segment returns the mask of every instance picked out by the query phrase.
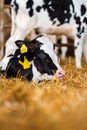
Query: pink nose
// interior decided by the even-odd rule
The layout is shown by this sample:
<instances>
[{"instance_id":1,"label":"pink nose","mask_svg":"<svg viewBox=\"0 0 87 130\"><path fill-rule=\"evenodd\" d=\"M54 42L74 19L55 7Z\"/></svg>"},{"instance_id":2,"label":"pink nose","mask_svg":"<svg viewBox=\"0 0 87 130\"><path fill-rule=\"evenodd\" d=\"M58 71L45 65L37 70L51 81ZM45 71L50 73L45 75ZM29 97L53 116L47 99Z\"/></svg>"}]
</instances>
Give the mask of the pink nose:
<instances>
[{"instance_id":1,"label":"pink nose","mask_svg":"<svg viewBox=\"0 0 87 130\"><path fill-rule=\"evenodd\" d=\"M57 69L56 74L59 79L62 79L63 78L65 74L64 70L58 70Z\"/></svg>"}]
</instances>

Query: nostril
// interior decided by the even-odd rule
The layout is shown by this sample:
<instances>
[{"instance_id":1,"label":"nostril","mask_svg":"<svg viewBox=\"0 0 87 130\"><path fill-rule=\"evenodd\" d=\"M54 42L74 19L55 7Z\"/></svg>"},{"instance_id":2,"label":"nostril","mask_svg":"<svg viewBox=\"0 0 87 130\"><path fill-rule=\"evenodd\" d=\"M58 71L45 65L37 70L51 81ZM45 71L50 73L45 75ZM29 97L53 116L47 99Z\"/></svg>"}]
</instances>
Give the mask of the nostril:
<instances>
[{"instance_id":1,"label":"nostril","mask_svg":"<svg viewBox=\"0 0 87 130\"><path fill-rule=\"evenodd\" d=\"M62 75L62 73L60 72L57 74Z\"/></svg>"},{"instance_id":2,"label":"nostril","mask_svg":"<svg viewBox=\"0 0 87 130\"><path fill-rule=\"evenodd\" d=\"M59 79L63 78L65 74L66 73L62 70L59 71L58 69L56 73Z\"/></svg>"}]
</instances>

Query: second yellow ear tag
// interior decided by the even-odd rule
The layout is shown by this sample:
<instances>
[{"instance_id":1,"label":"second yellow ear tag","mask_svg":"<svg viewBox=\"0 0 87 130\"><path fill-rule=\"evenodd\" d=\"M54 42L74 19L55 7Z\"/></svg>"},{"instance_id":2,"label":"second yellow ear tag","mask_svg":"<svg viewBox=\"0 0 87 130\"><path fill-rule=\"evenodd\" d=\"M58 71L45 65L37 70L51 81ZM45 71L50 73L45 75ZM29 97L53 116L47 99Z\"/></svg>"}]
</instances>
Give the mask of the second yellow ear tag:
<instances>
[{"instance_id":1,"label":"second yellow ear tag","mask_svg":"<svg viewBox=\"0 0 87 130\"><path fill-rule=\"evenodd\" d=\"M21 54L28 52L28 49L25 44L22 44L22 45L20 49Z\"/></svg>"},{"instance_id":2,"label":"second yellow ear tag","mask_svg":"<svg viewBox=\"0 0 87 130\"><path fill-rule=\"evenodd\" d=\"M27 59L25 55L24 58L24 62L23 62L19 60L19 62L23 67L24 69L28 69L32 66L30 66L30 63Z\"/></svg>"}]
</instances>

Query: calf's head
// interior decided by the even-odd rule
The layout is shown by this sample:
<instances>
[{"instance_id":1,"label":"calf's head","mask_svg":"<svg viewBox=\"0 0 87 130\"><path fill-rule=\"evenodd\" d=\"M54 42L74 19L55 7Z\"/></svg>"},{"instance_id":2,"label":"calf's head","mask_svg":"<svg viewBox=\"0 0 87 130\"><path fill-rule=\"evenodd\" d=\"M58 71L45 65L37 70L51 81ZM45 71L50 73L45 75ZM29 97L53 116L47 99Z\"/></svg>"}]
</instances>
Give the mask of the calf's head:
<instances>
[{"instance_id":1,"label":"calf's head","mask_svg":"<svg viewBox=\"0 0 87 130\"><path fill-rule=\"evenodd\" d=\"M16 77L18 75L23 77L24 78L29 79L27 80L40 81L45 79L47 80L52 78L55 73L59 77L57 78L62 78L64 76L64 72L58 63L58 59L56 54L55 53L53 49L53 45L50 41L46 36L40 36L30 42L26 41L17 40L15 43L17 45L18 49L16 50L14 55L10 55L7 57L11 57L8 63L6 71L6 76L9 77Z\"/></svg>"}]
</instances>

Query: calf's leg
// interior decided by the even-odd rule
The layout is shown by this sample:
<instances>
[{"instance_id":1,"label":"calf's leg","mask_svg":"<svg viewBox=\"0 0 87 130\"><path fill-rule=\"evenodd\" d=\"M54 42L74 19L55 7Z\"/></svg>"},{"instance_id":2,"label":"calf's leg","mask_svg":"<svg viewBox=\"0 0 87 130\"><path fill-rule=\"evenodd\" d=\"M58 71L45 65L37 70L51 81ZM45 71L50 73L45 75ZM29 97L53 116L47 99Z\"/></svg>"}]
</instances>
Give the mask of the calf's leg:
<instances>
[{"instance_id":1,"label":"calf's leg","mask_svg":"<svg viewBox=\"0 0 87 130\"><path fill-rule=\"evenodd\" d=\"M87 65L87 36L86 34L84 41L83 52L86 63Z\"/></svg>"},{"instance_id":2,"label":"calf's leg","mask_svg":"<svg viewBox=\"0 0 87 130\"><path fill-rule=\"evenodd\" d=\"M76 66L77 68L81 68L81 61L83 48L83 36L80 38L79 39L76 35L74 44L75 54L75 58Z\"/></svg>"}]
</instances>

